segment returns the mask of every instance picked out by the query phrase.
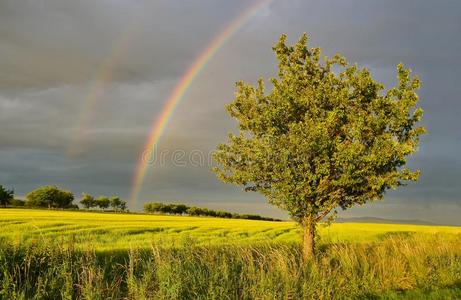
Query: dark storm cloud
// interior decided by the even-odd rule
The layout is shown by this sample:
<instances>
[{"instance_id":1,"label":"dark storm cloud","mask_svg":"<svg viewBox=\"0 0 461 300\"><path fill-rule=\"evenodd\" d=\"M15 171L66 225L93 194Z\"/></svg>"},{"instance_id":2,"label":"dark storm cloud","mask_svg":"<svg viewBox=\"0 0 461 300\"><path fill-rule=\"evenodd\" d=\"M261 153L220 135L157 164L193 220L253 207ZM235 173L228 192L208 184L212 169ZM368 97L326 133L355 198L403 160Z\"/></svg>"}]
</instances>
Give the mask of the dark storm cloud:
<instances>
[{"instance_id":1,"label":"dark storm cloud","mask_svg":"<svg viewBox=\"0 0 461 300\"><path fill-rule=\"evenodd\" d=\"M43 87L91 80L105 61L116 50L127 31L133 40L126 46L126 55L122 56L115 70L115 77L121 80L148 79L152 80L178 76L192 59L212 37L216 30L237 13L242 4L232 6L214 1L201 1L200 5L195 5L191 2L171 3L171 1L62 1L58 0L24 1L5 0L0 3L0 62L1 76L0 87L5 88Z\"/></svg>"},{"instance_id":2,"label":"dark storm cloud","mask_svg":"<svg viewBox=\"0 0 461 300\"><path fill-rule=\"evenodd\" d=\"M77 192L129 195L132 175L150 126L181 75L218 32L252 2L203 0L199 1L122 1L2 0L0 4L0 177L0 184L12 185L20 195L41 184L58 184ZM227 132L235 128L235 123L225 115L224 104L232 101L235 81L242 79L254 83L259 76L266 78L276 75L276 63L271 47L283 31L292 43L304 32L309 32L311 45L320 46L328 56L340 51L351 61L370 68L375 77L389 86L395 83L395 64L403 62L422 78L423 86L420 92L421 105L425 110L424 124L430 133L422 139L421 151L410 160L410 166L423 171L420 181L400 190L388 193L385 201L344 212L345 216L367 215L391 218L425 219L440 222L461 224L457 217L461 212L459 179L461 175L461 139L459 115L461 111L459 79L461 75L461 3L457 1L311 1L276 1L251 19L216 55L196 79L177 109L159 145L159 151L176 150L209 152L217 143L225 140ZM264 204L263 198L217 181L207 166L177 166L170 164L152 167L145 182L137 209L146 200L180 201L243 212L259 212L280 216L284 214ZM107 86L93 116L85 126L82 153L77 157L68 158L66 153L82 111L82 106L101 70L126 35L130 37L113 69L113 80Z\"/></svg>"}]
</instances>

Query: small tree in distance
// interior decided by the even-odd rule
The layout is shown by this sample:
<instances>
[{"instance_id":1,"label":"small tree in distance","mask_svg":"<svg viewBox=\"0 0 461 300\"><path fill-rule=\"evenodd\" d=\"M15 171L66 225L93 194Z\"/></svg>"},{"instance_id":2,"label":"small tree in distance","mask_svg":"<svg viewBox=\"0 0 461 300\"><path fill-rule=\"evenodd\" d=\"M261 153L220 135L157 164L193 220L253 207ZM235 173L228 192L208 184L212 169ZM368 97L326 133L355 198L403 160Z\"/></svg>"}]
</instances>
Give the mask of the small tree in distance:
<instances>
[{"instance_id":1,"label":"small tree in distance","mask_svg":"<svg viewBox=\"0 0 461 300\"><path fill-rule=\"evenodd\" d=\"M121 202L121 201L120 197L114 196L110 198L110 205L114 211L116 211L120 208Z\"/></svg>"},{"instance_id":2,"label":"small tree in distance","mask_svg":"<svg viewBox=\"0 0 461 300\"><path fill-rule=\"evenodd\" d=\"M14 198L14 192L13 190L9 190L7 189L1 185L0 186L0 205L4 206L5 208Z\"/></svg>"},{"instance_id":3,"label":"small tree in distance","mask_svg":"<svg viewBox=\"0 0 461 300\"><path fill-rule=\"evenodd\" d=\"M86 193L83 193L82 196L82 200L81 198L80 202L84 207L84 208L88 209L95 206L95 201L94 197Z\"/></svg>"},{"instance_id":4,"label":"small tree in distance","mask_svg":"<svg viewBox=\"0 0 461 300\"><path fill-rule=\"evenodd\" d=\"M332 220L338 207L345 209L377 199L382 199L386 190L403 185L408 181L416 181L420 172L404 168L407 156L415 152L419 143L419 137L426 129L416 125L422 117L422 110L415 107L418 100L417 91L420 85L419 79L410 75L410 71L401 64L397 66L398 85L386 91L381 83L374 80L366 68L360 69L355 65L349 65L341 55L321 60L321 49L307 47L308 35L304 34L294 46L286 46L286 36L282 35L274 48L278 61L278 78L270 79L273 89L267 95L261 78L256 86L237 81L235 101L226 107L230 115L238 121L240 134L229 134L228 143L218 145L213 156L218 165L214 170L222 181L243 186L245 191L255 191L264 195L270 203L287 211L303 227L303 252L306 259L314 254L316 224L329 215Z\"/></svg>"},{"instance_id":5,"label":"small tree in distance","mask_svg":"<svg viewBox=\"0 0 461 300\"><path fill-rule=\"evenodd\" d=\"M127 211L127 205L126 201L124 201L122 200L119 206L119 209L122 211Z\"/></svg>"},{"instance_id":6,"label":"small tree in distance","mask_svg":"<svg viewBox=\"0 0 461 300\"><path fill-rule=\"evenodd\" d=\"M108 197L104 196L101 196L96 199L96 202L100 209L104 210L108 208L110 205L110 199Z\"/></svg>"},{"instance_id":7,"label":"small tree in distance","mask_svg":"<svg viewBox=\"0 0 461 300\"><path fill-rule=\"evenodd\" d=\"M119 211L117 210L124 211L126 210L126 202L120 199L120 197L116 196L114 196L110 198L110 205L113 209L115 211Z\"/></svg>"}]
</instances>

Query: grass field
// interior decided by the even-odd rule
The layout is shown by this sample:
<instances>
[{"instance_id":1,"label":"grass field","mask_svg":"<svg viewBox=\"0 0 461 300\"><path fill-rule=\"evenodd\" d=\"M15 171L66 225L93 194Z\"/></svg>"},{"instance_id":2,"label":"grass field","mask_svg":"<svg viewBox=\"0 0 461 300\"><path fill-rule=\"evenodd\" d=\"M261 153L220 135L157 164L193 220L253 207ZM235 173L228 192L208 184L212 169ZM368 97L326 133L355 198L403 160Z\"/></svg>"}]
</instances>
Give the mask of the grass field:
<instances>
[{"instance_id":1,"label":"grass field","mask_svg":"<svg viewBox=\"0 0 461 300\"><path fill-rule=\"evenodd\" d=\"M197 245L214 245L231 244L246 245L259 242L290 242L300 242L297 224L290 222L276 222L214 218L135 214L120 214L91 212L44 210L0 209L0 224L2 228L0 236L16 244L45 241L64 242L72 241L76 247L83 249L93 248L97 250L126 250L132 248L148 248L153 244L165 246L179 246L184 243L188 244L192 242ZM366 242L379 241L393 235L423 235L441 233L452 235L461 235L461 227L354 223L340 223L329 226L319 226L320 243L328 244L342 242Z\"/></svg>"},{"instance_id":2,"label":"grass field","mask_svg":"<svg viewBox=\"0 0 461 300\"><path fill-rule=\"evenodd\" d=\"M298 230L294 223L192 217L17 209L0 209L0 299L239 299L461 299L461 227L378 224L334 224L328 227L320 226L320 248L314 261L304 262L301 258Z\"/></svg>"}]
</instances>

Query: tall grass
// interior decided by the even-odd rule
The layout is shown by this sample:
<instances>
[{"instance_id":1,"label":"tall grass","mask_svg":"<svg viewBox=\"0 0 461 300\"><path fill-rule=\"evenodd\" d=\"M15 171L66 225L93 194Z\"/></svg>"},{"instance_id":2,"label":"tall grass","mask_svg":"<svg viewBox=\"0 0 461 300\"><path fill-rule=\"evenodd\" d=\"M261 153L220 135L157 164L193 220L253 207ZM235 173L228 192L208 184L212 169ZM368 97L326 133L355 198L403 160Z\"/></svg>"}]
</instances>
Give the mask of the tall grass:
<instances>
[{"instance_id":1,"label":"tall grass","mask_svg":"<svg viewBox=\"0 0 461 300\"><path fill-rule=\"evenodd\" d=\"M47 243L23 245L14 245L5 240L0 243L0 299L182 299L392 299L399 298L416 299L426 297L434 299L461 299L461 239L459 235L434 234L425 236L413 235L392 235L379 242L355 244L351 243L323 245L312 262L302 262L300 249L296 243L270 243L240 246L233 245L201 246L188 241L181 247L162 247L153 245L150 249L106 252L74 249L72 243L60 244Z\"/></svg>"}]
</instances>

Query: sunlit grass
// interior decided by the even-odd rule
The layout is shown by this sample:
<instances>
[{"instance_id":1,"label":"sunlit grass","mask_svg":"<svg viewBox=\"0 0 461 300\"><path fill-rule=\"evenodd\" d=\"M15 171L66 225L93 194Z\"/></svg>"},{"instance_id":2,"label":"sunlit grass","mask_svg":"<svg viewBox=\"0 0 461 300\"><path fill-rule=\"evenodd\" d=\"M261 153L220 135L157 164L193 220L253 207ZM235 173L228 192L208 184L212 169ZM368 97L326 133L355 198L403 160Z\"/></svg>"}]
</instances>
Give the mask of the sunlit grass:
<instances>
[{"instance_id":1,"label":"sunlit grass","mask_svg":"<svg viewBox=\"0 0 461 300\"><path fill-rule=\"evenodd\" d=\"M323 245L313 261L303 261L300 248L293 243L266 243L247 245L196 246L186 239L180 248L165 248L155 245L143 250L111 251L78 250L72 247L62 247L51 243L16 245L0 242L0 298L11 299L461 299L461 236L455 233L448 240L446 232L424 236L390 236L378 242L364 243L343 243Z\"/></svg>"},{"instance_id":2,"label":"sunlit grass","mask_svg":"<svg viewBox=\"0 0 461 300\"><path fill-rule=\"evenodd\" d=\"M149 248L153 245L172 246L180 246L184 240L191 241L196 245L247 245L255 243L273 242L290 243L299 242L299 229L294 222L277 222L199 217L132 214L124 214L70 211L15 209L0 209L0 236L16 244L23 244L45 242L63 242L72 241L77 248L84 249L93 248L97 250L124 250L136 248ZM386 224L340 223L329 226L319 225L320 243L324 244L348 242L358 243L377 241L396 235L403 236L428 235L438 233L449 234L446 236L461 234L460 227Z\"/></svg>"},{"instance_id":3,"label":"sunlit grass","mask_svg":"<svg viewBox=\"0 0 461 300\"><path fill-rule=\"evenodd\" d=\"M319 227L319 245L316 257L310 261L303 261L299 244L300 238L297 225L292 222L275 222L197 217L17 209L0 209L0 299L256 299L425 299L461 299L461 227L382 224L359 224L345 223Z\"/></svg>"}]
</instances>

